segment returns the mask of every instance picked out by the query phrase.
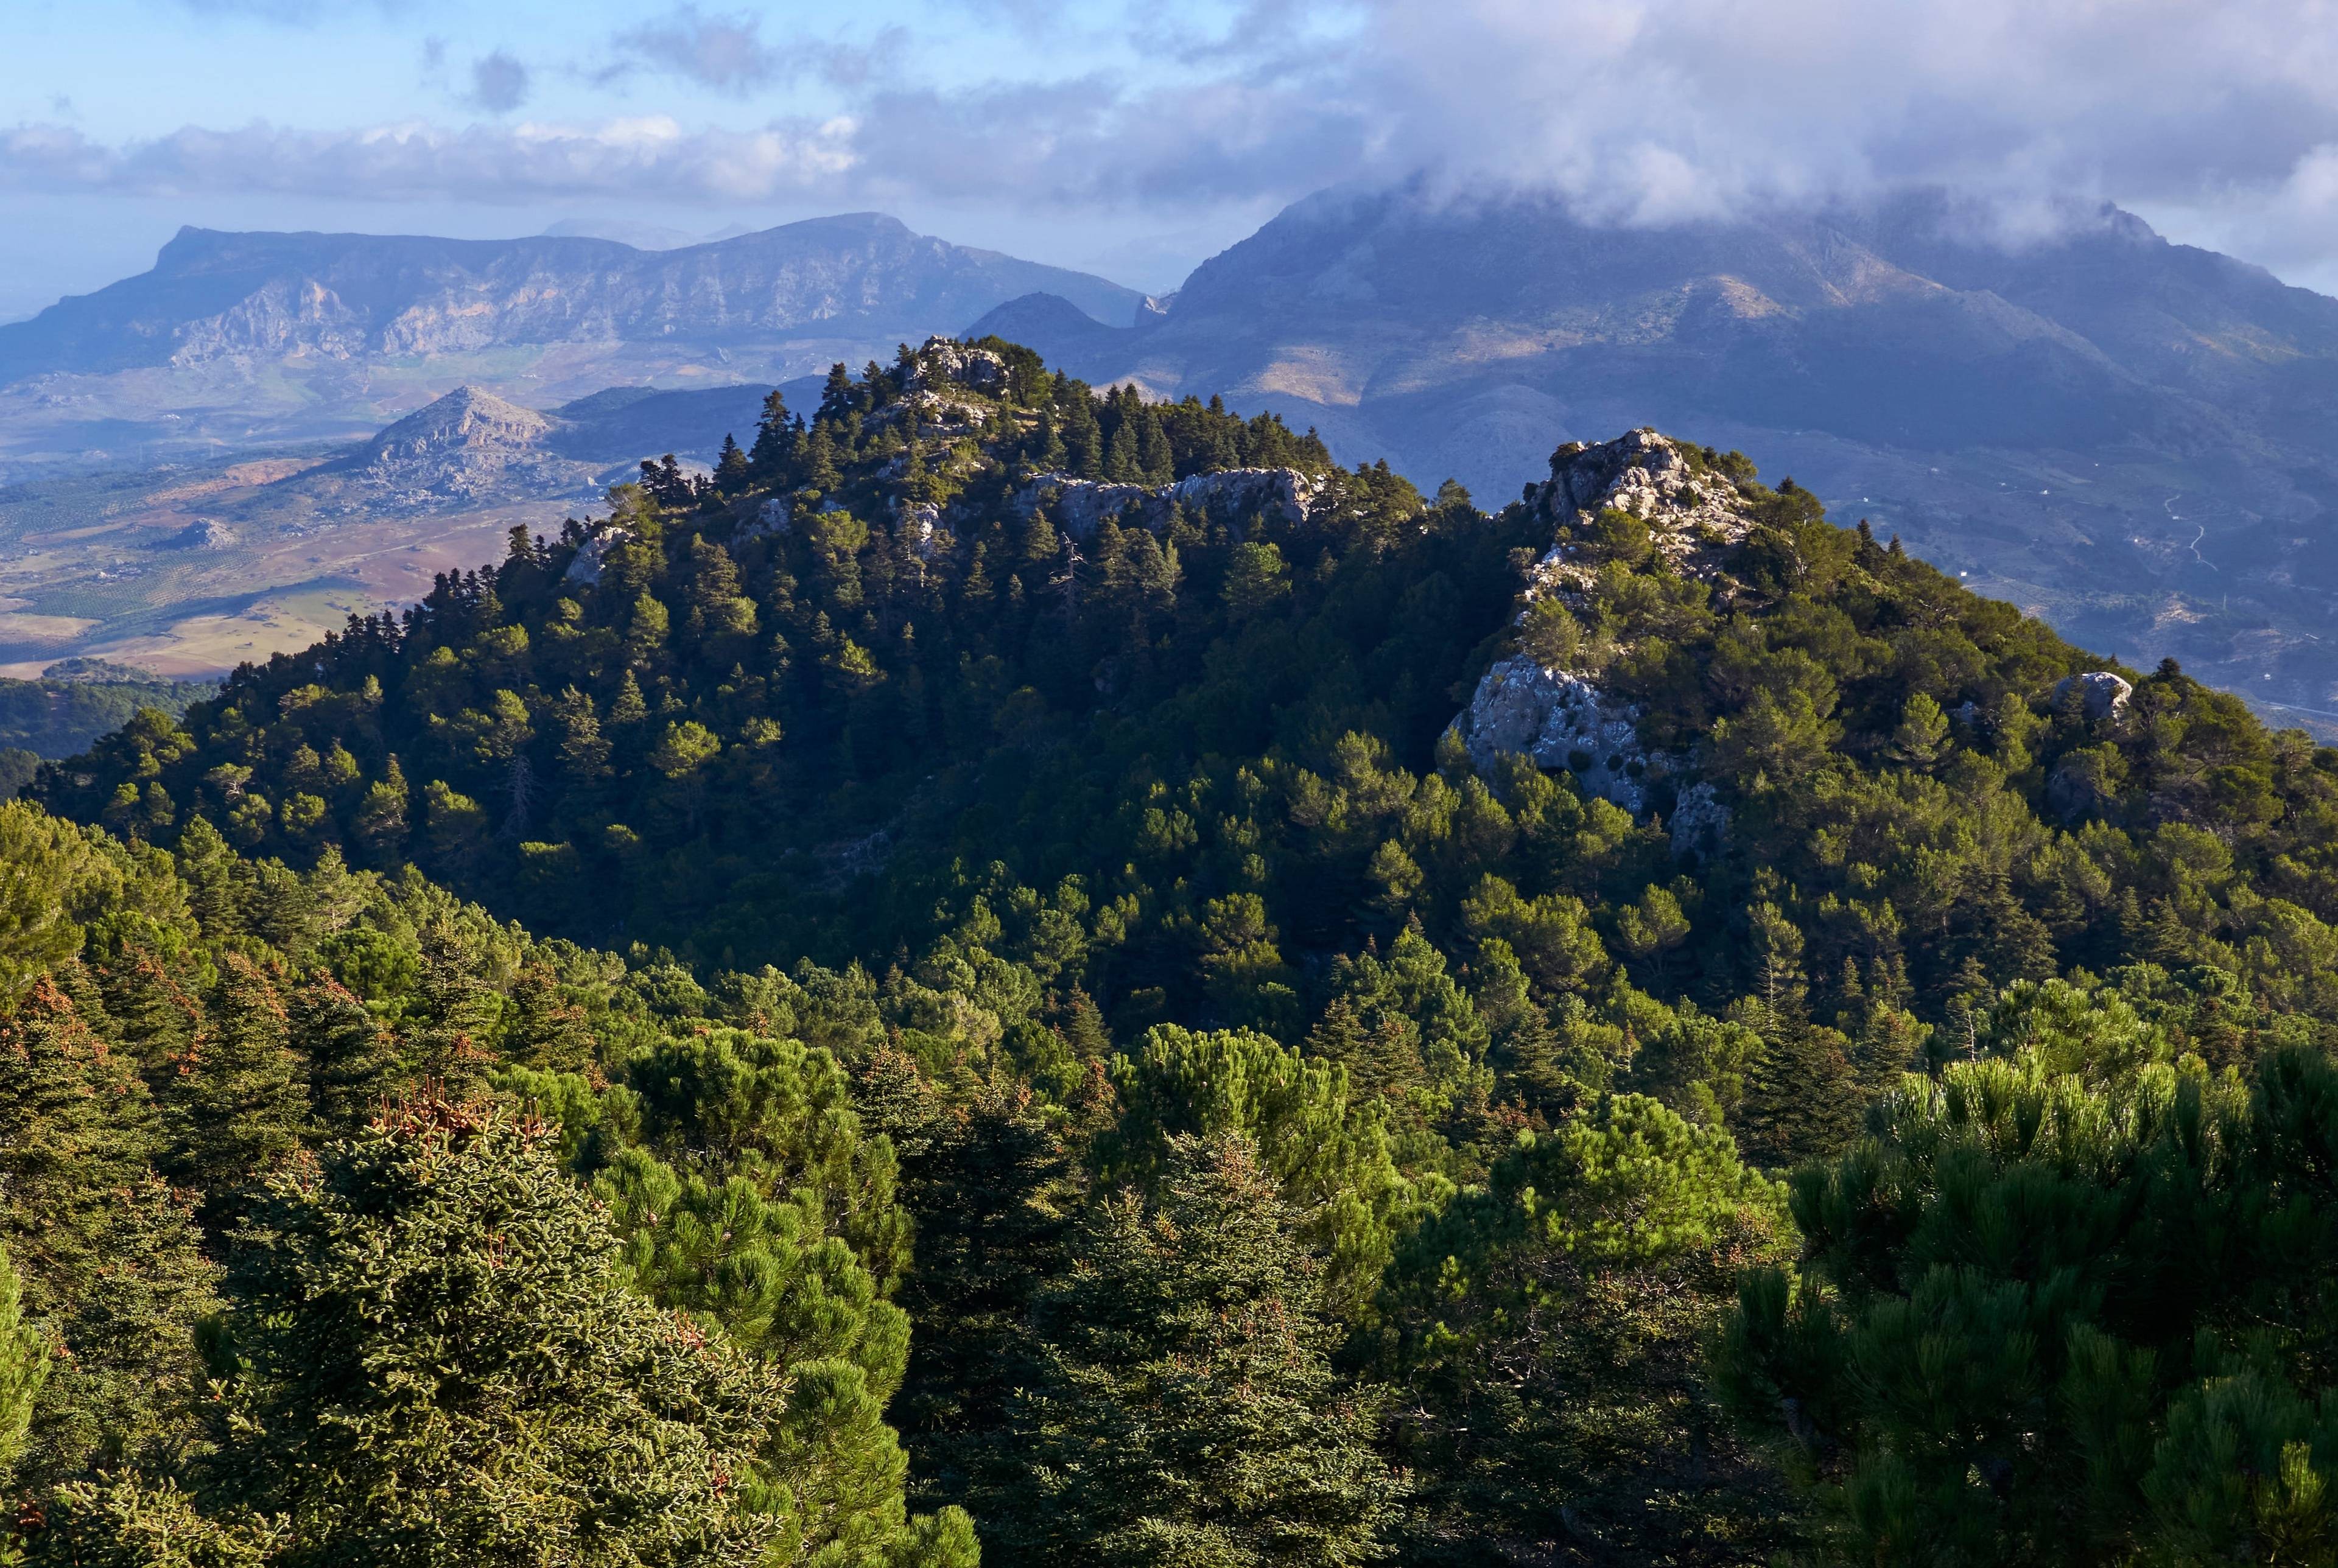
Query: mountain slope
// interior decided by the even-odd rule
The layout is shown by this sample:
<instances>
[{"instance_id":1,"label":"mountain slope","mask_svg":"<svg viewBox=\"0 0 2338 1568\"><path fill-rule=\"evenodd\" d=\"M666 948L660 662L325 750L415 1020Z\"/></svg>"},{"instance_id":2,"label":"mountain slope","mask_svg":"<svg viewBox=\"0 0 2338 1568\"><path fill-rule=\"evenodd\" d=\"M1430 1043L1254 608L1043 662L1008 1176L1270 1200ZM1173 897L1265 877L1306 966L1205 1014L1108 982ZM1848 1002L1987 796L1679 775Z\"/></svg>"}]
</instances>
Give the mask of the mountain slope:
<instances>
[{"instance_id":1,"label":"mountain slope","mask_svg":"<svg viewBox=\"0 0 2338 1568\"><path fill-rule=\"evenodd\" d=\"M612 240L556 237L473 241L398 236L220 232L188 229L164 247L152 271L54 305L29 321L0 328L0 384L43 373L92 373L169 364L190 366L230 356L393 357L558 343L719 341L732 348L813 329L825 336L884 337L959 328L999 301L1040 289L1066 296L1110 320L1130 320L1142 297L1102 279L928 238L877 213L814 220L680 250L643 251Z\"/></svg>"},{"instance_id":2,"label":"mountain slope","mask_svg":"<svg viewBox=\"0 0 2338 1568\"><path fill-rule=\"evenodd\" d=\"M2011 249L1986 241L1940 198L1912 196L1869 211L1643 230L1590 227L1555 203L1525 200L1435 206L1408 192L1330 191L1302 202L1194 272L1166 314L1116 331L1011 302L994 316L1099 384L1129 379L1162 396L1211 390L1317 426L1345 458L1384 454L1423 485L1451 475L1498 499L1537 477L1554 440L1646 423L1762 452L1829 498L2069 632L2137 655L2168 653L2250 695L2338 710L2338 614L2319 589L2338 564L2338 304L2229 259L2166 242L2125 213L2084 213L2059 236Z\"/></svg>"},{"instance_id":3,"label":"mountain slope","mask_svg":"<svg viewBox=\"0 0 2338 1568\"><path fill-rule=\"evenodd\" d=\"M1113 1562L1129 1541L1225 1538L1226 1454L1348 1457L1238 1491L1243 1530L1429 1568L1513 1556L1697 1564L1886 1562L1911 1538L1979 1542L1962 1560L2063 1568L2072 1518L2115 1554L2198 1560L2164 1479L2246 1500L2274 1462L2306 1486L2322 1319L2338 1250L2300 1219L2329 1207L2338 992L2338 758L2168 666L2116 669L1726 453L1645 429L1549 454L1543 480L1496 512L1329 456L1274 420L1092 390L997 340L934 343L824 393L714 485L650 473L600 517L260 666L175 722L151 712L37 780L47 807L123 837L46 834L106 856L122 913L36 895L0 931L1 961L75 911L107 1017L203 1045L121 1044L169 1095L231 1106L213 1011L174 1005L191 910L224 976L307 974L300 1059L278 1074L355 1114L415 1077L479 1084L539 1109L626 1234L629 1284L801 1364L848 1307L868 1436L892 1389L917 1505L967 1504L995 1560ZM2246 1370L2281 1447L2167 1443L2191 1400L2233 1386L2214 1327L2267 1325ZM2064 1457L2096 1439L2159 1479L2111 1489ZM1881 1500L1853 1518L1789 1490L1849 1477ZM286 1015L258 980L221 999L263 1030ZM1072 1453L1117 1465L1111 1486L1063 1485ZM1840 1293L1793 1293L1810 1238ZM1744 1433L1783 1422L1794 1462L1771 1464ZM1938 1346L2005 1375L1942 1383ZM476 896L496 918L473 920L415 872ZM525 939L516 918L634 956ZM6 1106L119 1104L87 1093L0 1097ZM43 820L21 804L0 815L21 846ZM20 848L34 891L64 881Z\"/></svg>"}]
</instances>

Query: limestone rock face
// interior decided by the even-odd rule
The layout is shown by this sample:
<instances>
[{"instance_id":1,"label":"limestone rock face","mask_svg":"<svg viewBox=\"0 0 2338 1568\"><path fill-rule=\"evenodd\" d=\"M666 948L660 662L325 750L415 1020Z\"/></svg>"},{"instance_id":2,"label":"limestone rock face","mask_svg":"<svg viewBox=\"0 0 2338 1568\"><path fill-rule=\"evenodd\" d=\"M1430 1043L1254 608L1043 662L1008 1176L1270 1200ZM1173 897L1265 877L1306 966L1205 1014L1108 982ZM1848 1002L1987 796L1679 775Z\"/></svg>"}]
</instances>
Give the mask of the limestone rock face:
<instances>
[{"instance_id":1,"label":"limestone rock face","mask_svg":"<svg viewBox=\"0 0 2338 1568\"><path fill-rule=\"evenodd\" d=\"M1027 518L1045 504L1054 524L1075 538L1086 539L1105 517L1118 518L1134 505L1144 525L1157 531L1166 526L1173 507L1181 506L1190 513L1243 515L1272 514L1294 526L1306 521L1320 494L1320 482L1295 470L1285 468L1239 468L1194 475L1160 488L1085 480L1056 473L1036 475L1017 492L1014 505Z\"/></svg>"},{"instance_id":2,"label":"limestone rock face","mask_svg":"<svg viewBox=\"0 0 2338 1568\"><path fill-rule=\"evenodd\" d=\"M555 421L542 413L516 405L475 387L458 387L384 429L366 449L367 461L372 466L388 466L429 459L457 451L479 452L530 446L552 433Z\"/></svg>"},{"instance_id":3,"label":"limestone rock face","mask_svg":"<svg viewBox=\"0 0 2338 1568\"><path fill-rule=\"evenodd\" d=\"M2131 697L2132 686L2126 679L2107 671L2089 671L2064 678L2052 691L2058 707L2073 691L2080 692L2084 718L2091 722L2122 713Z\"/></svg>"},{"instance_id":4,"label":"limestone rock face","mask_svg":"<svg viewBox=\"0 0 2338 1568\"><path fill-rule=\"evenodd\" d=\"M499 493L516 478L557 493L576 489L583 469L547 446L559 422L543 413L511 403L475 387L460 387L387 427L355 455L351 466L359 483L409 499L474 497Z\"/></svg>"},{"instance_id":5,"label":"limestone rock face","mask_svg":"<svg viewBox=\"0 0 2338 1568\"><path fill-rule=\"evenodd\" d=\"M1675 569L1691 575L1710 576L1717 570L1722 554L1744 539L1753 524L1746 503L1728 476L1710 470L1700 472L1676 445L1652 429L1642 428L1599 445L1563 446L1551 459L1552 480L1529 488L1524 502L1560 528L1586 524L1605 509L1627 512L1647 523L1653 545ZM1592 581L1593 568L1571 558L1567 545L1555 544L1537 564L1529 593L1583 589Z\"/></svg>"},{"instance_id":6,"label":"limestone rock face","mask_svg":"<svg viewBox=\"0 0 2338 1568\"><path fill-rule=\"evenodd\" d=\"M791 508L783 499L775 496L763 499L752 515L740 524L733 536L736 541L789 534L792 526Z\"/></svg>"},{"instance_id":7,"label":"limestone rock face","mask_svg":"<svg viewBox=\"0 0 2338 1568\"><path fill-rule=\"evenodd\" d=\"M1008 377L1004 358L990 349L963 345L937 335L928 338L918 355L918 368L912 381L912 390L943 390L954 384L993 394L1004 389Z\"/></svg>"},{"instance_id":8,"label":"limestone rock face","mask_svg":"<svg viewBox=\"0 0 2338 1568\"><path fill-rule=\"evenodd\" d=\"M1546 770L1571 772L1586 796L1604 799L1639 818L1667 805L1666 824L1675 855L1713 852L1726 841L1730 816L1711 785L1695 779L1693 758L1645 748L1637 732L1638 710L1604 691L1594 674L1543 666L1521 654L1498 662L1487 672L1452 728L1480 772L1489 772L1504 755L1524 756ZM1753 524L1745 502L1728 476L1698 468L1677 446L1652 430L1641 429L1599 446L1562 447L1551 461L1552 480L1530 488L1522 502L1559 529L1577 527L1611 508L1629 512L1649 524L1651 541L1677 571L1706 577L1718 571L1723 553L1744 539ZM1535 562L1524 598L1553 593L1567 599L1590 585L1596 568L1559 541Z\"/></svg>"},{"instance_id":9,"label":"limestone rock face","mask_svg":"<svg viewBox=\"0 0 2338 1568\"><path fill-rule=\"evenodd\" d=\"M612 549L633 539L635 534L626 527L604 525L589 534L572 559L564 574L565 580L594 584L599 581L606 554Z\"/></svg>"},{"instance_id":10,"label":"limestone rock face","mask_svg":"<svg viewBox=\"0 0 2338 1568\"><path fill-rule=\"evenodd\" d=\"M1519 655L1496 663L1480 681L1467 711L1456 720L1456 728L1478 769L1490 772L1498 756L1525 755L1547 770L1569 769L1588 793L1604 797L1637 814L1644 805L1648 759L1638 740L1633 710L1611 703L1589 677L1540 665Z\"/></svg>"}]
</instances>

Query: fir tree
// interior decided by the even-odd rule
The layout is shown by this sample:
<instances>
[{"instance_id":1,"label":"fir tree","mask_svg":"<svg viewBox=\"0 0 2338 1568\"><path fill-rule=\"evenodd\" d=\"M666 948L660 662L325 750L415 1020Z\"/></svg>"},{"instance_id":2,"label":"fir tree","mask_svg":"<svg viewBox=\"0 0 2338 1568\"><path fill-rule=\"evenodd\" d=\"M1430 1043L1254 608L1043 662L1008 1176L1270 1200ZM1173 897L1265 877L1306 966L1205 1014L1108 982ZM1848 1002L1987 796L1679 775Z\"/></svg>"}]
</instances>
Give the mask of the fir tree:
<instances>
[{"instance_id":1,"label":"fir tree","mask_svg":"<svg viewBox=\"0 0 2338 1568\"><path fill-rule=\"evenodd\" d=\"M48 1348L39 1332L25 1321L20 1281L5 1246L0 1244L0 1475L11 1470L22 1451L38 1392L49 1371Z\"/></svg>"},{"instance_id":2,"label":"fir tree","mask_svg":"<svg viewBox=\"0 0 2338 1568\"><path fill-rule=\"evenodd\" d=\"M735 495L746 488L750 475L749 455L739 446L732 436L726 433L714 472L714 485L719 493L725 495Z\"/></svg>"},{"instance_id":3,"label":"fir tree","mask_svg":"<svg viewBox=\"0 0 2338 1568\"><path fill-rule=\"evenodd\" d=\"M277 1178L242 1244L222 1336L237 1367L216 1412L218 1450L206 1467L205 1513L282 1516L300 1543L299 1561L536 1565L752 1563L791 1528L793 1507L766 1479L761 1448L788 1415L781 1376L633 1293L623 1281L606 1220L557 1165L544 1133L494 1112L427 1099L408 1102L359 1141L335 1150L316 1179Z\"/></svg>"},{"instance_id":4,"label":"fir tree","mask_svg":"<svg viewBox=\"0 0 2338 1568\"><path fill-rule=\"evenodd\" d=\"M61 990L43 978L0 1029L0 1237L24 1278L20 1311L53 1352L52 1370L34 1398L22 1475L36 1482L61 1479L93 1463L143 1462L184 1438L195 1378L192 1327L212 1307L215 1270L202 1259L185 1204L152 1177L148 1166L159 1145L151 1103L129 1061L97 1039Z\"/></svg>"},{"instance_id":5,"label":"fir tree","mask_svg":"<svg viewBox=\"0 0 2338 1568\"><path fill-rule=\"evenodd\" d=\"M765 397L759 417L755 437L748 457L753 475L771 484L779 482L795 452L794 432L782 392L775 387Z\"/></svg>"},{"instance_id":6,"label":"fir tree","mask_svg":"<svg viewBox=\"0 0 2338 1568\"><path fill-rule=\"evenodd\" d=\"M1035 1384L1016 1400L1022 1443L1017 1471L980 1489L985 1525L1012 1561L1035 1564L1346 1564L1380 1561L1403 1487L1372 1446L1384 1393L1341 1380L1330 1365L1339 1330L1321 1314L1320 1266L1298 1247L1275 1182L1239 1136L1174 1140L1154 1199L1129 1193L1101 1200L1074 1241L1069 1273L1047 1287L1033 1318L1040 1346Z\"/></svg>"},{"instance_id":7,"label":"fir tree","mask_svg":"<svg viewBox=\"0 0 2338 1568\"><path fill-rule=\"evenodd\" d=\"M217 1231L240 1212L240 1193L300 1147L308 1127L307 1089L301 1063L290 1048L287 1008L268 976L241 954L229 953L220 959L218 985L208 1000L204 1023L189 1050L175 1063L161 1100L168 1142L163 1168L173 1179L203 1193L204 1223Z\"/></svg>"},{"instance_id":8,"label":"fir tree","mask_svg":"<svg viewBox=\"0 0 2338 1568\"><path fill-rule=\"evenodd\" d=\"M915 1461L911 1485L921 1505L966 1504L973 1475L1011 1438L1010 1397L1027 1373L1023 1329L1035 1294L1063 1268L1066 1203L1073 1193L1073 1170L1061 1137L1026 1086L1002 1080L987 1081L906 1165L908 1201L919 1220L917 1250L900 1299L917 1327L898 1411Z\"/></svg>"},{"instance_id":9,"label":"fir tree","mask_svg":"<svg viewBox=\"0 0 2338 1568\"><path fill-rule=\"evenodd\" d=\"M353 1135L388 1102L399 1083L396 1043L359 997L326 973L301 985L289 1000L287 1010L288 1041L296 1054L306 1063L312 1127L328 1138Z\"/></svg>"}]
</instances>

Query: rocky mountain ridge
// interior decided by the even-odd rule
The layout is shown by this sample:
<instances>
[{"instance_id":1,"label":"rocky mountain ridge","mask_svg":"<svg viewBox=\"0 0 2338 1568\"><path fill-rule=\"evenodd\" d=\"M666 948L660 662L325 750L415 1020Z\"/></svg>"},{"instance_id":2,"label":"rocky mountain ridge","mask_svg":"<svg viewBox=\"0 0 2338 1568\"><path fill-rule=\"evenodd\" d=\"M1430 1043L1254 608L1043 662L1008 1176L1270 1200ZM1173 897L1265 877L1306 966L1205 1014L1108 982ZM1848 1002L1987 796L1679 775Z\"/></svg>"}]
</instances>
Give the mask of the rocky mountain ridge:
<instances>
[{"instance_id":1,"label":"rocky mountain ridge","mask_svg":"<svg viewBox=\"0 0 2338 1568\"><path fill-rule=\"evenodd\" d=\"M521 345L620 342L715 344L732 354L753 343L800 337L920 339L932 330L957 330L1003 300L1041 289L1076 300L1083 310L1124 322L1135 318L1144 297L1103 279L915 234L895 220L873 212L810 220L717 242L655 252L588 237L461 241L414 236L237 233L186 229L163 248L152 270L52 307L29 321L0 328L0 384L47 372L89 373L161 366L185 368L237 357L349 359L466 353Z\"/></svg>"},{"instance_id":2,"label":"rocky mountain ridge","mask_svg":"<svg viewBox=\"0 0 2338 1568\"><path fill-rule=\"evenodd\" d=\"M2320 586L2338 576L2338 304L2233 259L2166 241L2129 213L2073 207L2057 233L2000 242L1939 192L1913 193L1867 208L1634 230L1585 223L1555 201L1526 197L1448 202L1399 190L1329 191L1301 202L1195 271L1166 311L1116 328L1046 301L1008 301L974 329L1011 331L1099 386L1131 381L1154 396L1210 395L1316 427L1344 461L1383 456L1425 487L1451 475L1492 502L1517 496L1557 441L1649 425L1714 446L1764 452L1773 466L1988 592L2049 617L2066 634L2142 661L2165 655L2251 696L2338 711L2338 608Z\"/></svg>"}]
</instances>

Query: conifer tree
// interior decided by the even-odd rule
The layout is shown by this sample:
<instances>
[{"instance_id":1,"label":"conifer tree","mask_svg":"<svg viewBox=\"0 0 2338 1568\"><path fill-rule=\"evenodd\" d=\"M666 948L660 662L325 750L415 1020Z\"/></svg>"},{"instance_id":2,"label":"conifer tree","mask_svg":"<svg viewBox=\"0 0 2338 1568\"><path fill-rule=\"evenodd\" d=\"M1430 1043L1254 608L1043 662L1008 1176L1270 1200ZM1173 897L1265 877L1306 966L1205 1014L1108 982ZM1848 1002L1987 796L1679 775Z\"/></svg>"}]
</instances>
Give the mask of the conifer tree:
<instances>
[{"instance_id":1,"label":"conifer tree","mask_svg":"<svg viewBox=\"0 0 2338 1568\"><path fill-rule=\"evenodd\" d=\"M358 997L328 974L319 974L298 988L288 1002L288 1043L306 1066L312 1126L327 1137L352 1136L388 1102L399 1081L396 1043Z\"/></svg>"},{"instance_id":2,"label":"conifer tree","mask_svg":"<svg viewBox=\"0 0 2338 1568\"><path fill-rule=\"evenodd\" d=\"M1856 1134L1864 1102L1846 1041L1837 1030L1812 1023L1807 1013L1807 986L1802 965L1804 946L1801 934L1774 905L1763 902L1752 910L1752 935L1756 969L1754 992L1732 1015L1758 1033L1763 1047L1748 1075L1745 1098L1736 1121L1750 1157L1767 1167L1782 1168L1839 1152Z\"/></svg>"},{"instance_id":3,"label":"conifer tree","mask_svg":"<svg viewBox=\"0 0 2338 1568\"><path fill-rule=\"evenodd\" d=\"M734 495L743 490L748 483L750 469L749 455L740 447L732 435L726 433L715 469L714 483L718 491L725 495Z\"/></svg>"},{"instance_id":4,"label":"conifer tree","mask_svg":"<svg viewBox=\"0 0 2338 1568\"><path fill-rule=\"evenodd\" d=\"M1007 1560L1036 1565L1144 1564L1306 1565L1321 1568L1378 1561L1402 1494L1401 1482L1372 1448L1383 1391L1342 1381L1330 1365L1339 1331L1321 1312L1320 1264L1297 1245L1287 1208L1245 1136L1174 1139L1154 1197L1127 1192L1100 1200L1073 1243L1069 1273L1047 1286L1033 1316L1040 1347L1034 1385L1016 1400L1021 1440L1015 1471L992 1474L979 1492L986 1528Z\"/></svg>"},{"instance_id":5,"label":"conifer tree","mask_svg":"<svg viewBox=\"0 0 2338 1568\"><path fill-rule=\"evenodd\" d=\"M250 959L231 951L219 958L219 983L207 1001L203 1024L187 1052L174 1064L161 1100L168 1142L162 1165L172 1179L201 1193L205 1226L218 1231L241 1211L241 1194L265 1172L300 1149L308 1128L308 1097L301 1062L290 1050L288 1010L269 977Z\"/></svg>"},{"instance_id":6,"label":"conifer tree","mask_svg":"<svg viewBox=\"0 0 2338 1568\"><path fill-rule=\"evenodd\" d=\"M1023 1329L1035 1293L1065 1266L1066 1207L1074 1195L1072 1166L1061 1137L1024 1084L990 1079L935 1132L928 1146L905 1162L907 1198L920 1224L913 1265L900 1297L914 1326L907 1377L895 1407L914 1458L912 1485L921 1506L968 1503L971 1477L1009 1439L1009 1396L1028 1373Z\"/></svg>"},{"instance_id":7,"label":"conifer tree","mask_svg":"<svg viewBox=\"0 0 2338 1568\"><path fill-rule=\"evenodd\" d=\"M194 1325L213 1306L216 1271L200 1254L198 1236L183 1201L152 1177L148 1165L160 1145L151 1102L129 1060L97 1039L59 987L44 977L0 1027L0 1234L24 1279L20 1311L53 1352L52 1369L35 1396L20 1477L37 1483L61 1479L90 1464L142 1461L185 1438L195 1382Z\"/></svg>"},{"instance_id":8,"label":"conifer tree","mask_svg":"<svg viewBox=\"0 0 2338 1568\"><path fill-rule=\"evenodd\" d=\"M1107 1179L1148 1183L1157 1178L1178 1136L1221 1137L1239 1133L1252 1140L1255 1156L1281 1182L1282 1198L1302 1218L1302 1240L1327 1259L1321 1295L1343 1318L1363 1315L1415 1196L1391 1158L1380 1104L1352 1097L1344 1069L1336 1063L1308 1060L1267 1036L1246 1031L1198 1033L1164 1024L1150 1032L1140 1052L1115 1062L1112 1077L1125 1104L1120 1122L1097 1152Z\"/></svg>"},{"instance_id":9,"label":"conifer tree","mask_svg":"<svg viewBox=\"0 0 2338 1568\"><path fill-rule=\"evenodd\" d=\"M98 968L95 975L113 1036L134 1056L151 1083L161 1082L191 1045L201 1015L201 1004L187 991L178 974L150 948L141 946L126 950Z\"/></svg>"},{"instance_id":10,"label":"conifer tree","mask_svg":"<svg viewBox=\"0 0 2338 1568\"><path fill-rule=\"evenodd\" d=\"M1408 1518L1408 1562L1480 1563L1491 1549L1526 1559L1740 1564L1790 1543L1783 1488L1733 1436L1701 1387L1702 1346L1734 1298L1737 1270L1748 1261L1782 1259L1790 1246L1783 1188L1745 1169L1720 1128L1693 1128L1652 1099L1619 1094L1547 1132L1527 1135L1495 1164L1486 1186L1469 1190L1401 1243L1381 1300L1387 1324L1382 1367L1413 1394L1391 1426L1397 1453L1421 1479L1420 1506Z\"/></svg>"},{"instance_id":11,"label":"conifer tree","mask_svg":"<svg viewBox=\"0 0 2338 1568\"><path fill-rule=\"evenodd\" d=\"M235 1369L213 1414L217 1450L205 1465L200 1508L221 1519L280 1516L297 1544L288 1563L577 1565L752 1564L794 1524L793 1502L768 1480L761 1450L787 1415L785 1380L724 1341L655 1308L624 1286L605 1219L557 1165L545 1132L496 1112L424 1098L408 1102L357 1141L337 1147L313 1179L279 1175L242 1238L221 1342Z\"/></svg>"},{"instance_id":12,"label":"conifer tree","mask_svg":"<svg viewBox=\"0 0 2338 1568\"><path fill-rule=\"evenodd\" d=\"M782 393L775 387L764 398L748 462L754 475L763 481L777 483L794 453L793 428Z\"/></svg>"},{"instance_id":13,"label":"conifer tree","mask_svg":"<svg viewBox=\"0 0 2338 1568\"><path fill-rule=\"evenodd\" d=\"M21 1285L5 1245L0 1245L0 1475L12 1469L22 1449L34 1410L34 1399L49 1370L48 1348L37 1330L25 1322Z\"/></svg>"}]
</instances>

